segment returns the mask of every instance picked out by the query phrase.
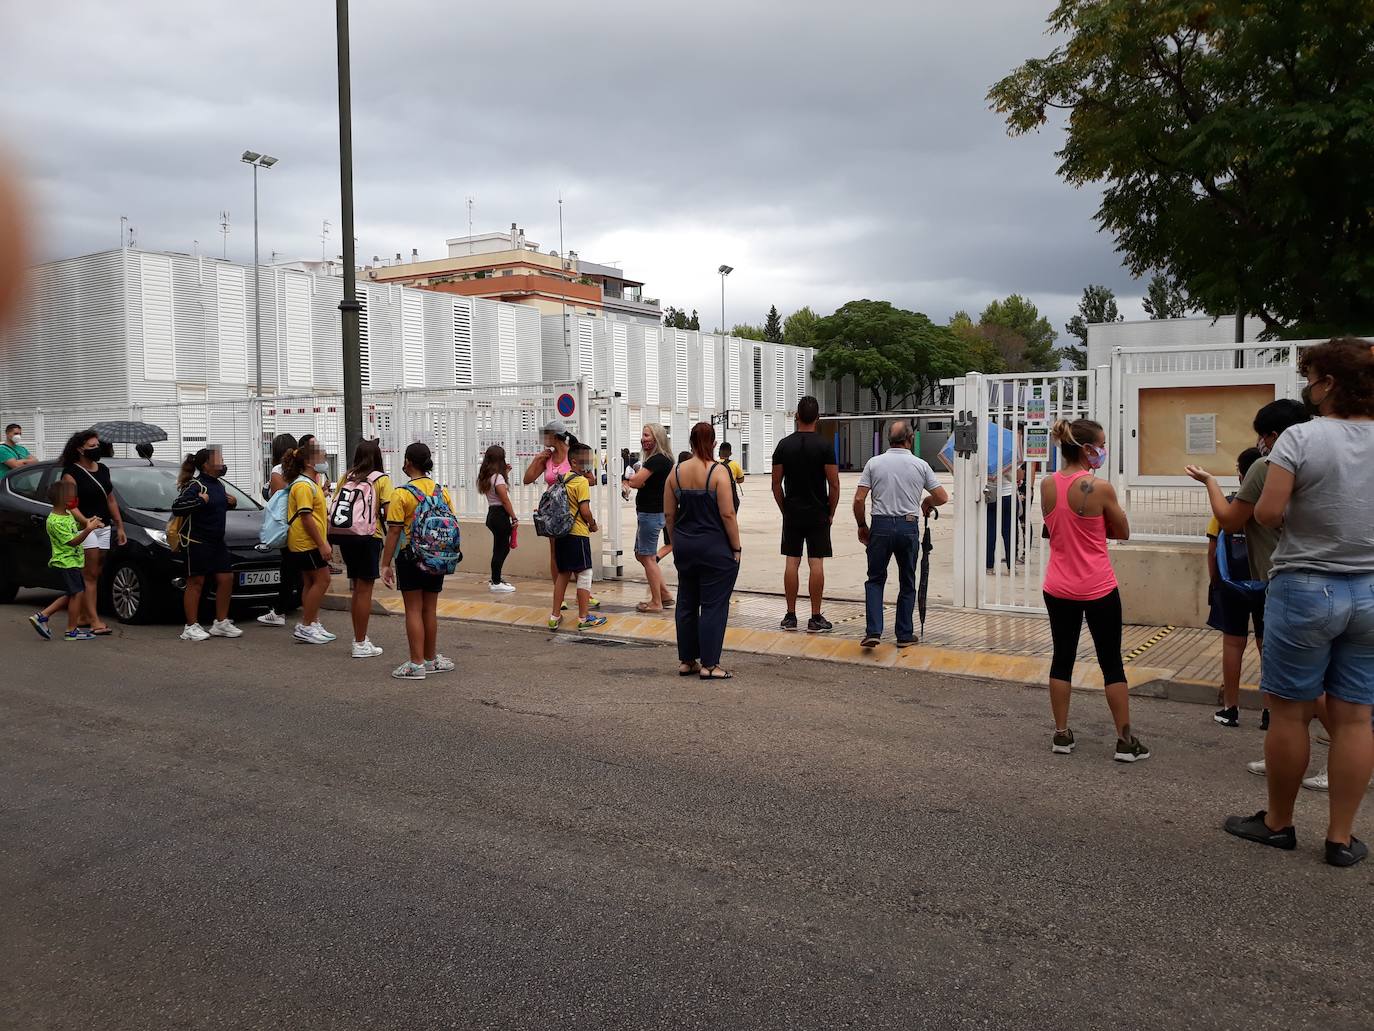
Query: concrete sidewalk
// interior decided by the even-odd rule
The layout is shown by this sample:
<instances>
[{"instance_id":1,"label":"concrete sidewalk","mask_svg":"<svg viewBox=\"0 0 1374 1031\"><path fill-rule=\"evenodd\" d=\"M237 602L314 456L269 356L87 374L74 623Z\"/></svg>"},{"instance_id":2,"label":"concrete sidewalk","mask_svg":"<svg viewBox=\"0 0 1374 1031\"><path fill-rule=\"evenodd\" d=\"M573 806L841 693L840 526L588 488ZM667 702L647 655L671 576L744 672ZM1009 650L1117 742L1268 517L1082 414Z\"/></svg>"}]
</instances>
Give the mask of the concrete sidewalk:
<instances>
[{"instance_id":1,"label":"concrete sidewalk","mask_svg":"<svg viewBox=\"0 0 1374 1031\"><path fill-rule=\"evenodd\" d=\"M862 604L845 601L828 602L825 612L836 630L823 635L781 631L778 626L784 607L781 596L737 591L732 601L726 651L801 657L844 663L917 670L1038 685L1047 681L1051 647L1048 621L1042 616L994 612L974 612L931 606L920 645L898 650L892 641L893 610L886 605L884 643L869 651L859 647L865 624ZM1133 693L1213 704L1220 681L1220 634L1191 628L1126 626L1122 643ZM552 591L547 581L520 580L514 594L492 594L483 576L461 572L449 578L438 608L443 618L546 630ZM634 606L645 598L643 584L626 581L601 581L594 588L609 623L597 630L582 632L613 638L671 643L676 639L673 613L638 613ZM1101 690L1102 684L1088 632L1084 628L1075 671L1074 686ZM399 594L377 583L373 611L396 615L404 611ZM1253 652L1243 672L1242 707L1260 706ZM333 610L348 607L348 581L335 577L326 606ZM575 635L575 608L558 632Z\"/></svg>"}]
</instances>

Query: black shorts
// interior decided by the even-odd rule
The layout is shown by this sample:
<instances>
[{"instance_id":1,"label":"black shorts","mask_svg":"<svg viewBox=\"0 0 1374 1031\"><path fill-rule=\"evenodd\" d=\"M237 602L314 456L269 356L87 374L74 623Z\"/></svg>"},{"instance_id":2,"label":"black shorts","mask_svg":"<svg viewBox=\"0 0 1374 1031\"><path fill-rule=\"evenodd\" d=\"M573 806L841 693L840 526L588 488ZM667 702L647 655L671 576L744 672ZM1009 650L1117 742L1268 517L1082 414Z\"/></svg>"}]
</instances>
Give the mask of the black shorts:
<instances>
[{"instance_id":1,"label":"black shorts","mask_svg":"<svg viewBox=\"0 0 1374 1031\"><path fill-rule=\"evenodd\" d=\"M805 553L810 559L822 559L832 557L831 526L826 514L797 516L784 513L782 522L781 555L799 558Z\"/></svg>"},{"instance_id":2,"label":"black shorts","mask_svg":"<svg viewBox=\"0 0 1374 1031\"><path fill-rule=\"evenodd\" d=\"M327 569L329 564L325 561L318 548L313 548L307 551L287 551L287 563L289 567L299 572L306 572L321 569Z\"/></svg>"},{"instance_id":3,"label":"black shorts","mask_svg":"<svg viewBox=\"0 0 1374 1031\"><path fill-rule=\"evenodd\" d=\"M382 551L382 541L375 537L352 537L331 540L331 544L337 549L343 561L348 579L364 581L377 581L380 576L380 559Z\"/></svg>"},{"instance_id":4,"label":"black shorts","mask_svg":"<svg viewBox=\"0 0 1374 1031\"><path fill-rule=\"evenodd\" d=\"M576 573L592 568L592 561L589 536L569 535L554 540L555 560L558 571L564 573Z\"/></svg>"},{"instance_id":5,"label":"black shorts","mask_svg":"<svg viewBox=\"0 0 1374 1031\"><path fill-rule=\"evenodd\" d=\"M83 573L82 568L57 568L56 570L62 582L62 590L67 597L74 597L85 592Z\"/></svg>"},{"instance_id":6,"label":"black shorts","mask_svg":"<svg viewBox=\"0 0 1374 1031\"><path fill-rule=\"evenodd\" d=\"M223 541L216 543L187 543L184 550L186 558L188 576L196 577L230 573L233 567L233 558Z\"/></svg>"},{"instance_id":7,"label":"black shorts","mask_svg":"<svg viewBox=\"0 0 1374 1031\"><path fill-rule=\"evenodd\" d=\"M443 575L431 573L423 569L415 562L399 554L395 560L397 589L403 592L418 591L437 594L442 592L445 580Z\"/></svg>"},{"instance_id":8,"label":"black shorts","mask_svg":"<svg viewBox=\"0 0 1374 1031\"><path fill-rule=\"evenodd\" d=\"M1246 595L1217 583L1209 589L1209 611L1208 626L1228 636L1247 637L1253 622L1255 640L1263 640L1265 595Z\"/></svg>"}]
</instances>

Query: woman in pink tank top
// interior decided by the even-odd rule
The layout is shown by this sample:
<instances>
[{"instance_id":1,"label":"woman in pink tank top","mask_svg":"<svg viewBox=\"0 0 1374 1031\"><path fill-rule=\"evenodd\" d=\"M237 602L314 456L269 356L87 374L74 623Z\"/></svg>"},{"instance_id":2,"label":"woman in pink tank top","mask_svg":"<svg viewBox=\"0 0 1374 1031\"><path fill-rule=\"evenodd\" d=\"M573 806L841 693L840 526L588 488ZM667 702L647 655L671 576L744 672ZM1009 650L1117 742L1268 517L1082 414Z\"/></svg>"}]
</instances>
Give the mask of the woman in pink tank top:
<instances>
[{"instance_id":1,"label":"woman in pink tank top","mask_svg":"<svg viewBox=\"0 0 1374 1031\"><path fill-rule=\"evenodd\" d=\"M530 485L541 479L546 486L552 486L560 476L570 473L571 467L568 455L571 445L578 442L561 419L553 419L543 427L545 450L534 456L524 473L523 484ZM557 581L558 572L553 538L549 538L549 551L551 581ZM600 608L599 599L592 597L591 608Z\"/></svg>"},{"instance_id":2,"label":"woman in pink tank top","mask_svg":"<svg viewBox=\"0 0 1374 1031\"><path fill-rule=\"evenodd\" d=\"M1092 419L1056 422L1049 433L1062 454L1061 470L1041 482L1041 503L1045 535L1049 538L1050 557L1043 586L1043 595L1051 625L1053 648L1049 685L1055 728L1051 750L1057 754L1071 754L1076 744L1068 722L1072 676L1082 625L1086 618L1103 678L1106 696L1118 732L1114 759L1129 763L1150 757L1149 749L1131 732L1128 691L1121 651L1123 618L1121 600L1108 552L1108 539L1128 540L1130 526L1111 485L1093 474L1106 463L1107 451L1103 427Z\"/></svg>"}]
</instances>

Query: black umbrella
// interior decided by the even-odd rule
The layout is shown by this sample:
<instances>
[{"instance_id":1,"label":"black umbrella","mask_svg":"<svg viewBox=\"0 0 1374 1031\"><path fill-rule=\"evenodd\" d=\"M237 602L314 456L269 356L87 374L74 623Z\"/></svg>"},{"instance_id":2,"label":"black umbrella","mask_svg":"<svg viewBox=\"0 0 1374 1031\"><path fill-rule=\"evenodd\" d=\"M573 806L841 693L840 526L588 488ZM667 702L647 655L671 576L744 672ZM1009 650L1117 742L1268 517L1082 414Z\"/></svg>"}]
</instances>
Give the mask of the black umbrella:
<instances>
[{"instance_id":1,"label":"black umbrella","mask_svg":"<svg viewBox=\"0 0 1374 1031\"><path fill-rule=\"evenodd\" d=\"M921 632L919 637L924 640L924 629L926 621L928 586L930 571L930 554L933 549L930 526L931 518L939 519L938 510L932 509L931 513L925 519L924 532L921 544L921 555L917 601Z\"/></svg>"},{"instance_id":2,"label":"black umbrella","mask_svg":"<svg viewBox=\"0 0 1374 1031\"><path fill-rule=\"evenodd\" d=\"M149 444L168 440L168 433L159 426L145 422L129 421L108 421L97 423L90 428L104 443Z\"/></svg>"}]
</instances>

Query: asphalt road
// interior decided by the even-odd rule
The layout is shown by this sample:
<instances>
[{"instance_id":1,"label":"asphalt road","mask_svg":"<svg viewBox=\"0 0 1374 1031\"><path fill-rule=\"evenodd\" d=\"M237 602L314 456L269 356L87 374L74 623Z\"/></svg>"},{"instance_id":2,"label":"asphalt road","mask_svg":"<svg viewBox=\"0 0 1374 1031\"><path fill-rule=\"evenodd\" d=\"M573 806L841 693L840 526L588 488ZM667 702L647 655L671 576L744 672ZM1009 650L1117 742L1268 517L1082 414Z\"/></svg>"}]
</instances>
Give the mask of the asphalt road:
<instances>
[{"instance_id":1,"label":"asphalt road","mask_svg":"<svg viewBox=\"0 0 1374 1031\"><path fill-rule=\"evenodd\" d=\"M375 620L383 660L351 661L342 644L311 648L255 626L242 640L181 644L171 628L130 628L105 641L42 644L14 605L0 608L0 1020L4 1028L640 1028L1370 1028L1369 935L1374 864L1338 872L1321 863L1324 797L1303 793L1297 853L1277 853L1224 836L1221 817L1261 806L1261 781L1242 770L1262 745L1256 729L1223 730L1202 707L1140 700L1134 720L1156 756L1131 768L1112 763L1105 705L1094 695L1076 700L1077 754L1051 756L1044 691L792 660L742 657L729 685L680 680L666 648L550 641L550 635L445 622L440 643L460 670L416 684L388 678L402 641L399 619Z\"/></svg>"}]
</instances>

